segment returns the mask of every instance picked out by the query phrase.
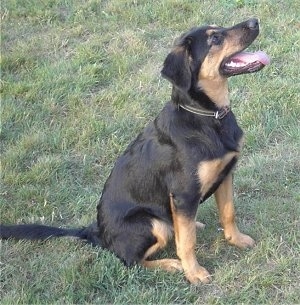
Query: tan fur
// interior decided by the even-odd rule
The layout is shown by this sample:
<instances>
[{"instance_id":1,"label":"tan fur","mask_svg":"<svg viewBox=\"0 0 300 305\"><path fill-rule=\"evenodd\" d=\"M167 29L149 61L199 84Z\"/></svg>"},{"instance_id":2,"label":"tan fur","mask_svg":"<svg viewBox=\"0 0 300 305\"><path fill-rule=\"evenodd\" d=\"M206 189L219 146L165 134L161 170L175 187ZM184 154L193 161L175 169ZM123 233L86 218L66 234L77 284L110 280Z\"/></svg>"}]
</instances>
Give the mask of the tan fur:
<instances>
[{"instance_id":1,"label":"tan fur","mask_svg":"<svg viewBox=\"0 0 300 305\"><path fill-rule=\"evenodd\" d=\"M184 215L177 211L173 201L173 197L170 195L170 200L173 222L174 227L175 239L177 254L181 261L182 267L184 271L185 275L190 282L195 284L200 281L206 283L210 281L211 277L207 270L199 265L197 261L195 252L196 238L196 224L194 220L188 218Z\"/></svg>"},{"instance_id":2,"label":"tan fur","mask_svg":"<svg viewBox=\"0 0 300 305\"><path fill-rule=\"evenodd\" d=\"M220 174L224 169L229 162L235 157L238 156L238 152L229 152L231 153L227 153L224 157L220 159L216 159L208 161L203 161L199 163L198 168L198 176L201 186L200 192L203 198L205 195L210 189L216 181Z\"/></svg>"},{"instance_id":3,"label":"tan fur","mask_svg":"<svg viewBox=\"0 0 300 305\"><path fill-rule=\"evenodd\" d=\"M236 30L232 30L232 33L228 31L224 43L221 45L213 45L210 50L208 54L202 64L198 77L198 85L214 102L219 108L230 105L229 99L228 82L224 76L220 75L219 68L222 61L227 57L233 54L241 49L240 42L240 33L236 33ZM208 37L217 32L217 29L210 29L206 31Z\"/></svg>"},{"instance_id":4,"label":"tan fur","mask_svg":"<svg viewBox=\"0 0 300 305\"><path fill-rule=\"evenodd\" d=\"M215 79L204 78L204 77L204 76L199 75L199 79L198 84L210 99L215 103L217 107L221 108L230 105L228 83L226 78L218 77L213 78ZM209 73L205 76L206 77L210 77L208 74L214 72L208 70L205 72Z\"/></svg>"},{"instance_id":5,"label":"tan fur","mask_svg":"<svg viewBox=\"0 0 300 305\"><path fill-rule=\"evenodd\" d=\"M172 228L168 225L162 221L156 220L158 219L153 219L152 222L152 234L156 237L157 241L154 245L147 250L144 256L144 259L146 259L150 256L157 252L158 250L163 248L166 246L168 241L172 235Z\"/></svg>"},{"instance_id":6,"label":"tan fur","mask_svg":"<svg viewBox=\"0 0 300 305\"><path fill-rule=\"evenodd\" d=\"M250 236L240 233L236 225L235 220L235 214L233 201L233 197L232 174L229 174L222 183L219 187L215 193L215 196L219 212L220 222L224 230L225 239L231 244L241 248L253 247L255 242Z\"/></svg>"},{"instance_id":7,"label":"tan fur","mask_svg":"<svg viewBox=\"0 0 300 305\"><path fill-rule=\"evenodd\" d=\"M141 263L144 267L149 268L160 268L169 271L182 270L181 262L177 259L168 259L152 260L147 260L150 256L154 254L159 250L165 247L168 241L171 237L173 233L171 226L162 221L153 218L152 223L152 234L157 238L157 242L147 250Z\"/></svg>"}]
</instances>

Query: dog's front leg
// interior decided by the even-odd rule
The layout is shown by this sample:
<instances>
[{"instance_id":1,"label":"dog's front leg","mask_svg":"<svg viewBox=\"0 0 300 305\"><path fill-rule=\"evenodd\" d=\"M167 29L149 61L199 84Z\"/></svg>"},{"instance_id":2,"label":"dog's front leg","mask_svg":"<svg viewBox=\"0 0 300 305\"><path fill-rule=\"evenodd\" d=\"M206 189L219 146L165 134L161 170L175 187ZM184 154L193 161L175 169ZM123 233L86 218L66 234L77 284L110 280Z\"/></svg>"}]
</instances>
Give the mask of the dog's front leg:
<instances>
[{"instance_id":1,"label":"dog's front leg","mask_svg":"<svg viewBox=\"0 0 300 305\"><path fill-rule=\"evenodd\" d=\"M254 247L255 241L251 237L240 232L237 227L235 221L235 216L233 200L233 184L232 173L230 173L225 179L215 192L215 196L219 212L220 222L224 230L225 239L231 244L241 248Z\"/></svg>"},{"instance_id":2,"label":"dog's front leg","mask_svg":"<svg viewBox=\"0 0 300 305\"><path fill-rule=\"evenodd\" d=\"M196 223L194 219L187 216L180 210L176 206L176 200L171 194L170 199L174 229L177 254L181 261L182 267L184 271L186 277L191 283L196 284L200 282L207 283L211 281L211 277L207 270L199 265L197 261L195 252L196 238Z\"/></svg>"}]
</instances>

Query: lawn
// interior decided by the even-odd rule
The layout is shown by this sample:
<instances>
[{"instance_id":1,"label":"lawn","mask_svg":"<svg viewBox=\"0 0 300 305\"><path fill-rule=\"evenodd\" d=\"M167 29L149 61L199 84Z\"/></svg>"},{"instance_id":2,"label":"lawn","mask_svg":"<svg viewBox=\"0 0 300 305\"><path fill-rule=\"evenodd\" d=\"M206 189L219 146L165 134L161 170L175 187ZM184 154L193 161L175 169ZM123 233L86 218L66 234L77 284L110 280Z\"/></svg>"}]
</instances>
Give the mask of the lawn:
<instances>
[{"instance_id":1,"label":"lawn","mask_svg":"<svg viewBox=\"0 0 300 305\"><path fill-rule=\"evenodd\" d=\"M252 0L197 1L193 0L140 1L58 0L33 1L27 0L2 0L1 11L1 223L40 223L71 227L84 226L95 220L97 203L103 186L116 158L147 122L153 119L170 97L170 84L159 76L163 61L177 36L194 26L211 23L228 26L254 16L259 17L261 22L261 34L251 48L265 50L273 62L259 73L230 78L232 108L246 134L244 151L235 173L235 201L239 227L257 241L255 248L245 251L238 250L225 243L219 228L216 206L212 198L199 207L198 219L206 224L206 228L198 233L197 257L201 265L205 266L214 277L210 284L195 286L189 284L181 273L170 274L160 270L147 270L140 267L126 268L112 253L69 239L50 240L43 242L1 241L1 304L230 304L300 304L300 147L299 50L300 32L298 1ZM176 257L172 242L160 257Z\"/></svg>"}]
</instances>

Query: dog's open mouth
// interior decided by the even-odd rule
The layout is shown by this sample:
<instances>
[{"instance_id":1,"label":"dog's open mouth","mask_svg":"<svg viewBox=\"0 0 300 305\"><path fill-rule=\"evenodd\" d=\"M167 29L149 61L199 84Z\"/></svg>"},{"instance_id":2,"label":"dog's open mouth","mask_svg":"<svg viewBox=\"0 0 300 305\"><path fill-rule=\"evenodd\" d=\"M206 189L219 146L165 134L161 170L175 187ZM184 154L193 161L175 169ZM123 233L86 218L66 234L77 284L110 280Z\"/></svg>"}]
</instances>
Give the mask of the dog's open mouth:
<instances>
[{"instance_id":1,"label":"dog's open mouth","mask_svg":"<svg viewBox=\"0 0 300 305\"><path fill-rule=\"evenodd\" d=\"M266 53L262 51L255 52L242 52L235 54L227 59L221 64L221 68L222 74L226 76L230 76L247 73L252 73L258 71L270 63L270 59Z\"/></svg>"}]
</instances>

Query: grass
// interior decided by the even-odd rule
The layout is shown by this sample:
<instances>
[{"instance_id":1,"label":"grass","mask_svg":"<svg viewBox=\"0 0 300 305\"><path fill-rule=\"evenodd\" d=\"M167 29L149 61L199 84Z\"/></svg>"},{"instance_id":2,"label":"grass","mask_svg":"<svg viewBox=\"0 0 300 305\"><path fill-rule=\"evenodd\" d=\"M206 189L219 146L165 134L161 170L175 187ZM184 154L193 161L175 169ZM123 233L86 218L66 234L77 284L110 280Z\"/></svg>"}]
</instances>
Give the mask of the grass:
<instances>
[{"instance_id":1,"label":"grass","mask_svg":"<svg viewBox=\"0 0 300 305\"><path fill-rule=\"evenodd\" d=\"M297 304L300 299L299 259L300 221L300 186L299 77L298 52L300 35L296 1L253 0L219 1L127 1L119 0L57 1L3 0L1 10L2 27L1 32L1 96L1 148L2 160L1 223L24 223L37 222L62 226L85 226L95 219L96 205L104 183L116 158L147 122L153 119L170 97L170 85L158 75L163 61L175 37L193 26L208 23L227 25L239 22L251 16L259 16L262 26L261 35L252 48L265 50L272 57L272 64L259 73L230 79L232 106L246 135L246 145L235 175L235 196L239 227L256 239L258 245L250 251L240 251L227 245L218 231L217 213L214 202L210 200L199 208L199 219L207 224L206 230L199 232L197 254L199 262L213 274L213 283L196 287L188 284L181 273L169 274L159 270L146 270L140 267L127 269L109 252L66 239L41 242L1 241L1 304L40 304L84 303L103 304ZM173 245L161 253L162 257L175 257Z\"/></svg>"}]
</instances>

